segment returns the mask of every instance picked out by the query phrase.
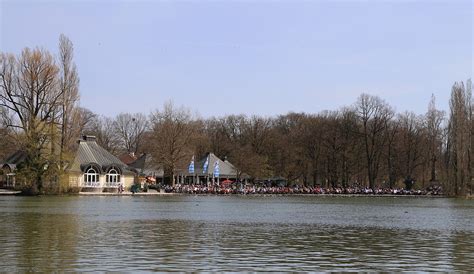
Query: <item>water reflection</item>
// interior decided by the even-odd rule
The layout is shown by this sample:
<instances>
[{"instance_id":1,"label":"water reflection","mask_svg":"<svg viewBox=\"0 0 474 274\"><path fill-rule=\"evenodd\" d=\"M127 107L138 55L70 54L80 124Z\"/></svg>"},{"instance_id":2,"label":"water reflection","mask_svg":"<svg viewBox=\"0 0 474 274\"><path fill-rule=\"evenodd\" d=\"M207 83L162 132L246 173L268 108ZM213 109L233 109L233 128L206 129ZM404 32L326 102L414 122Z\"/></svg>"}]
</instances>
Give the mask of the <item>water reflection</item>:
<instances>
[{"instance_id":1,"label":"water reflection","mask_svg":"<svg viewBox=\"0 0 474 274\"><path fill-rule=\"evenodd\" d=\"M141 270L150 271L251 271L348 271L378 270L399 271L470 271L474 262L473 201L440 199L435 200L425 199L393 200L375 199L363 200L266 197L262 199L219 197L184 197L158 198L110 197L104 198L64 197L32 198L0 198L0 229L1 255L0 268L5 271L137 271Z\"/></svg>"},{"instance_id":2,"label":"water reflection","mask_svg":"<svg viewBox=\"0 0 474 274\"><path fill-rule=\"evenodd\" d=\"M18 199L13 205L21 209L25 209L25 212L13 212L1 213L0 238L2 245L0 253L3 261L0 265L3 271L39 271L44 272L67 270L77 259L75 248L77 244L77 224L74 215L64 214L56 214L48 213L49 202L42 200L33 201L22 199ZM29 212L29 209L41 210L44 212ZM5 207L5 202L0 204Z\"/></svg>"}]
</instances>

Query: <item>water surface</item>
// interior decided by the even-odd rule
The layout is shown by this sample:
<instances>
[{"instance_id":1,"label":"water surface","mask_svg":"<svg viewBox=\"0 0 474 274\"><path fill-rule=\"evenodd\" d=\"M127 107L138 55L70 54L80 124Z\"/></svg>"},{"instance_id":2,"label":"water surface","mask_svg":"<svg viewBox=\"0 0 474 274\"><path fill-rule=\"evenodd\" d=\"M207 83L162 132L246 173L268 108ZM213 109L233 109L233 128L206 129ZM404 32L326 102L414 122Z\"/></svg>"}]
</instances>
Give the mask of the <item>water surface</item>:
<instances>
[{"instance_id":1,"label":"water surface","mask_svg":"<svg viewBox=\"0 0 474 274\"><path fill-rule=\"evenodd\" d=\"M470 271L474 262L474 200L436 198L390 197L255 196L212 196L94 197L76 196L54 197L18 197L6 196L0 198L0 266L3 271L140 271L170 271L174 270L235 271L253 270L260 271L348 271L377 270L400 271Z\"/></svg>"}]
</instances>

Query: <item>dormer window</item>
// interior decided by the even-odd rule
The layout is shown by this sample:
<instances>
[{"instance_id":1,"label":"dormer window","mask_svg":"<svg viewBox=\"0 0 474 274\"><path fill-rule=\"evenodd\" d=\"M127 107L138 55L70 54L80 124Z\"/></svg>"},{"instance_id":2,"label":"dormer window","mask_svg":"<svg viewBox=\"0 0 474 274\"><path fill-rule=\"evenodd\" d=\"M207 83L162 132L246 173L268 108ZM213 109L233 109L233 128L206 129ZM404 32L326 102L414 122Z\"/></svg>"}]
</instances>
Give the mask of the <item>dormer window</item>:
<instances>
[{"instance_id":1,"label":"dormer window","mask_svg":"<svg viewBox=\"0 0 474 274\"><path fill-rule=\"evenodd\" d=\"M120 174L115 168L111 168L106 175L106 184L109 186L118 186L118 185L120 182L121 176Z\"/></svg>"},{"instance_id":2,"label":"dormer window","mask_svg":"<svg viewBox=\"0 0 474 274\"><path fill-rule=\"evenodd\" d=\"M84 174L84 184L87 186L96 187L100 185L99 178L99 174L97 170L93 167L92 166L88 168Z\"/></svg>"}]
</instances>

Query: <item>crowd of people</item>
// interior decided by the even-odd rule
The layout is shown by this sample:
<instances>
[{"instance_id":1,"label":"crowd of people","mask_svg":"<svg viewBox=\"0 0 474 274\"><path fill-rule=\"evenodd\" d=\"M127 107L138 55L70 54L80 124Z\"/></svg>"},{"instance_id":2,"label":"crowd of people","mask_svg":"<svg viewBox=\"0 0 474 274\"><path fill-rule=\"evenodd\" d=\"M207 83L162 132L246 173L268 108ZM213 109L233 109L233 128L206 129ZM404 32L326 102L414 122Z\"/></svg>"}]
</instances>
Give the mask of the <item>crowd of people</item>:
<instances>
[{"instance_id":1,"label":"crowd of people","mask_svg":"<svg viewBox=\"0 0 474 274\"><path fill-rule=\"evenodd\" d=\"M342 194L349 195L414 195L443 195L441 187L430 187L424 190L408 190L401 188L382 188L378 187L374 189L367 187L352 186L348 187L334 187L324 188L320 186L257 186L253 185L237 186L215 186L179 184L173 186L165 186L161 188L167 193L198 194L241 194L245 195L256 194L277 194L281 195L302 194L322 194L338 195Z\"/></svg>"}]
</instances>

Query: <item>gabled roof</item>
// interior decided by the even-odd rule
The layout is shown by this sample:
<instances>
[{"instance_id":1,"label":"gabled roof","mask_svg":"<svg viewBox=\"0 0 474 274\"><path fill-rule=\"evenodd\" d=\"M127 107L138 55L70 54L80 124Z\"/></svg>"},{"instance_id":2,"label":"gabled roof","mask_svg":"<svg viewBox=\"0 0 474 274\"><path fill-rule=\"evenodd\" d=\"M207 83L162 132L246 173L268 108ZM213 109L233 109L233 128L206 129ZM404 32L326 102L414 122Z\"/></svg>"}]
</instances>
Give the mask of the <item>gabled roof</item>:
<instances>
[{"instance_id":1,"label":"gabled roof","mask_svg":"<svg viewBox=\"0 0 474 274\"><path fill-rule=\"evenodd\" d=\"M25 161L27 156L27 154L26 152L22 150L18 150L6 158L0 165L0 167L4 167L8 166L11 171L14 171L18 165Z\"/></svg>"},{"instance_id":2,"label":"gabled roof","mask_svg":"<svg viewBox=\"0 0 474 274\"><path fill-rule=\"evenodd\" d=\"M208 155L198 162L195 162L195 174L200 175L206 175L211 176L214 174L214 170L216 162L219 162L219 171L220 177L227 177L225 176L233 177L237 176L237 170L233 164L226 160L224 161L219 158L213 153L212 152L208 154ZM208 167L207 172L203 173L203 168L204 164L206 161L207 157L209 157L209 163Z\"/></svg>"},{"instance_id":3,"label":"gabled roof","mask_svg":"<svg viewBox=\"0 0 474 274\"><path fill-rule=\"evenodd\" d=\"M129 164L130 167L136 170L139 174L144 175L151 176L162 177L164 173L163 169L157 164L154 161L151 155L146 153L144 153L137 159L133 162Z\"/></svg>"},{"instance_id":4,"label":"gabled roof","mask_svg":"<svg viewBox=\"0 0 474 274\"><path fill-rule=\"evenodd\" d=\"M123 163L115 156L100 146L96 142L95 137L91 136L84 136L83 139L78 141L78 147L74 161L68 170L73 171L82 172L84 167L90 165L98 167L100 172L106 171L109 167L115 167L121 170L123 174L134 174L129 170L128 166ZM1 167L8 166L12 172L18 165L26 160L27 155L25 151L19 150L7 158L0 166Z\"/></svg>"},{"instance_id":5,"label":"gabled roof","mask_svg":"<svg viewBox=\"0 0 474 274\"><path fill-rule=\"evenodd\" d=\"M84 166L89 165L97 165L101 167L104 172L108 167L112 167L112 166L120 168L124 174L131 174L132 172L128 170L128 166L126 165L115 156L100 146L96 142L95 137L91 136L86 136L78 142L78 147L74 161L69 170L72 171L83 171Z\"/></svg>"},{"instance_id":6,"label":"gabled roof","mask_svg":"<svg viewBox=\"0 0 474 274\"><path fill-rule=\"evenodd\" d=\"M8 157L7 157L3 163L4 164L12 164L16 165L25 161L27 156L27 154L26 152L22 150L18 150Z\"/></svg>"}]
</instances>

